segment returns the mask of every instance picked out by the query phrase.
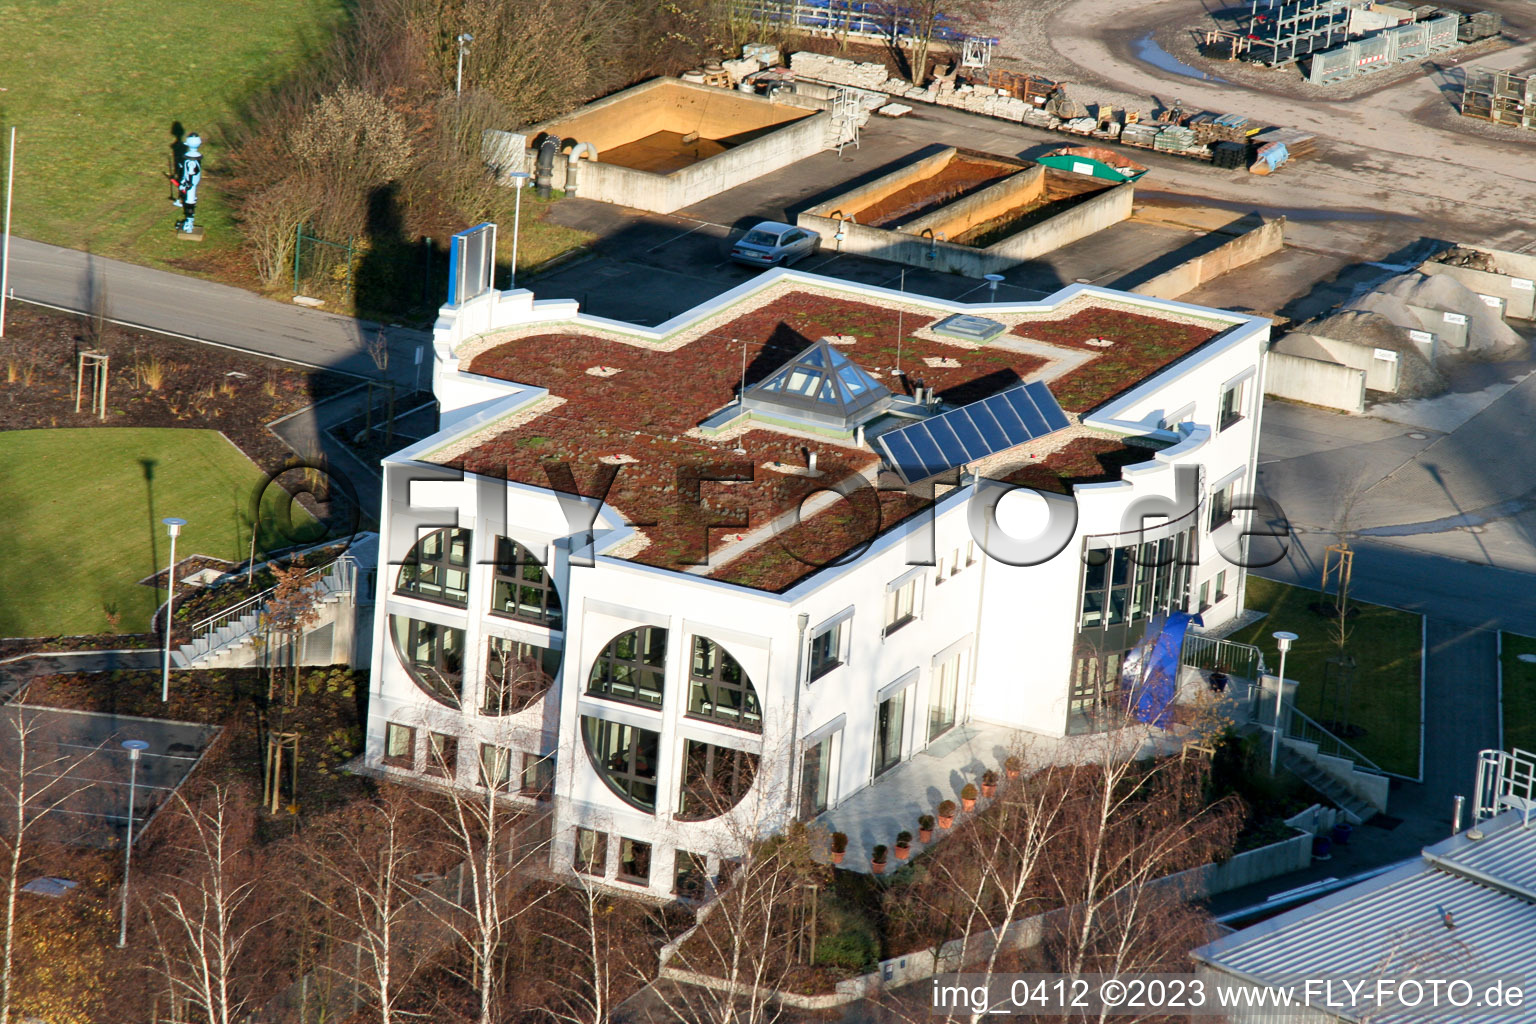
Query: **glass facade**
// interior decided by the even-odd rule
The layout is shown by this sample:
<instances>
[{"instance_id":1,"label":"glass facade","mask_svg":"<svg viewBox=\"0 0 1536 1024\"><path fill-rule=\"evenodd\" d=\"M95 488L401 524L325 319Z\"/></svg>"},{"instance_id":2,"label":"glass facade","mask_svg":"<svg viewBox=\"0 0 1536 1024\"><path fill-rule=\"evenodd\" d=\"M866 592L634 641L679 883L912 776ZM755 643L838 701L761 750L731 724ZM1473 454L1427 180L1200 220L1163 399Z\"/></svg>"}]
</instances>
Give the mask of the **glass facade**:
<instances>
[{"instance_id":1,"label":"glass facade","mask_svg":"<svg viewBox=\"0 0 1536 1024\"><path fill-rule=\"evenodd\" d=\"M900 763L902 758L907 690L903 689L878 705L876 724L874 775L879 775Z\"/></svg>"}]
</instances>

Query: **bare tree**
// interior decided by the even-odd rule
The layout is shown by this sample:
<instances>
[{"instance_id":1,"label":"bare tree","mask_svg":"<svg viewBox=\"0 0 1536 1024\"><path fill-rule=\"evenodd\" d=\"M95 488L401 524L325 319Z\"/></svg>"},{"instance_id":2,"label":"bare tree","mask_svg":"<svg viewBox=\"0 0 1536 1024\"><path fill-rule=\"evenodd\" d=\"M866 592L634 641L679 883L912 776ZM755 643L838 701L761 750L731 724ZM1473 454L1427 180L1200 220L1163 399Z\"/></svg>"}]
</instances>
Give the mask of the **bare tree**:
<instances>
[{"instance_id":1,"label":"bare tree","mask_svg":"<svg viewBox=\"0 0 1536 1024\"><path fill-rule=\"evenodd\" d=\"M245 791L215 784L195 803L178 793L175 798L175 825L178 830L171 849L180 863L154 881L150 902L150 919L168 983L192 1006L201 1011L210 1024L236 1024L250 999L242 983L250 968L243 955L251 937L269 922L246 912L260 880L252 863L250 826L253 817L250 800Z\"/></svg>"},{"instance_id":2,"label":"bare tree","mask_svg":"<svg viewBox=\"0 0 1536 1024\"><path fill-rule=\"evenodd\" d=\"M385 787L375 800L335 815L316 829L303 854L313 872L300 888L326 914L332 949L340 953L336 965L342 981L364 989L377 1012L380 1024L394 1024L399 1018L400 992L409 984L418 964L412 947L424 912L408 880L419 867L424 845L419 808L395 787Z\"/></svg>"},{"instance_id":3,"label":"bare tree","mask_svg":"<svg viewBox=\"0 0 1536 1024\"><path fill-rule=\"evenodd\" d=\"M5 818L0 824L0 854L4 859L5 902L3 940L0 944L0 1024L10 1023L15 977L14 966L17 943L17 904L22 874L30 859L30 842L48 819L45 811L90 787L71 775L93 751L68 750L61 744L53 744L61 753L50 753L39 710L15 703L0 709L0 750L5 757L0 769L0 808Z\"/></svg>"},{"instance_id":4,"label":"bare tree","mask_svg":"<svg viewBox=\"0 0 1536 1024\"><path fill-rule=\"evenodd\" d=\"M500 968L506 943L517 920L540 902L549 890L529 884L539 873L547 854L549 819L547 812L520 807L512 795L517 776L513 769L511 747L486 744L479 753L479 780L473 789L450 784L441 794L418 799L418 805L427 813L437 852L459 863L456 899L439 899L418 887L430 912L451 931L465 961L454 973L476 994L478 1024L491 1024L498 1011L504 986ZM457 755L429 744L429 758L436 773L454 779Z\"/></svg>"},{"instance_id":5,"label":"bare tree","mask_svg":"<svg viewBox=\"0 0 1536 1024\"><path fill-rule=\"evenodd\" d=\"M605 1024L622 999L650 979L650 971L636 969L651 953L644 913L638 903L606 892L586 877L579 876L544 903L544 936L553 944L554 954L548 959L553 990L543 1002L546 1013L568 1024Z\"/></svg>"}]
</instances>

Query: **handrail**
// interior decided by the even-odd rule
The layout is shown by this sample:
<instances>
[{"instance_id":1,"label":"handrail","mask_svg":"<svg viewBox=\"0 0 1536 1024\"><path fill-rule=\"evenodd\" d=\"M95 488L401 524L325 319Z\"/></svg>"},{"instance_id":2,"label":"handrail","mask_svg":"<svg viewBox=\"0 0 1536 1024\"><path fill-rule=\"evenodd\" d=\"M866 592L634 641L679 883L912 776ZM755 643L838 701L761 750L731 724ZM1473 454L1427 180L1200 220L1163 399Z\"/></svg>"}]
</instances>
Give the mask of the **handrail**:
<instances>
[{"instance_id":1,"label":"handrail","mask_svg":"<svg viewBox=\"0 0 1536 1024\"><path fill-rule=\"evenodd\" d=\"M189 643L194 643L267 602L276 592L278 586L273 586L227 608L208 616L188 628ZM342 555L328 563L311 568L301 578L301 582L306 584L315 579L338 577L340 585L336 591L340 593L352 593L355 561L350 555Z\"/></svg>"},{"instance_id":2,"label":"handrail","mask_svg":"<svg viewBox=\"0 0 1536 1024\"><path fill-rule=\"evenodd\" d=\"M1315 744L1320 753L1330 756L1345 757L1355 762L1357 767L1372 774L1386 776L1386 772L1369 759L1320 724L1289 703L1286 707L1287 715L1284 733L1287 737Z\"/></svg>"},{"instance_id":3,"label":"handrail","mask_svg":"<svg viewBox=\"0 0 1536 1024\"><path fill-rule=\"evenodd\" d=\"M1181 664L1194 668L1213 669L1219 666L1229 674L1256 681L1265 671L1263 653L1258 647L1222 638L1203 636L1198 634L1186 633L1181 656Z\"/></svg>"}]
</instances>

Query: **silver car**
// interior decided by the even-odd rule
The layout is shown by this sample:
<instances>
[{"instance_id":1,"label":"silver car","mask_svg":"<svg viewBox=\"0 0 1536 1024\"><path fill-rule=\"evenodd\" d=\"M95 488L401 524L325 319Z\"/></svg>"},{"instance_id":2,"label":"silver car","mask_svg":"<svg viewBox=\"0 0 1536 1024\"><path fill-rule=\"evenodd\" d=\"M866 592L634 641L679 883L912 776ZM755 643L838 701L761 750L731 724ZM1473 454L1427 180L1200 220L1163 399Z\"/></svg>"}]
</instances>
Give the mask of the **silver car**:
<instances>
[{"instance_id":1,"label":"silver car","mask_svg":"<svg viewBox=\"0 0 1536 1024\"><path fill-rule=\"evenodd\" d=\"M733 245L730 259L750 266L767 267L778 265L790 266L819 249L820 237L817 233L783 223L770 221L757 224Z\"/></svg>"}]
</instances>

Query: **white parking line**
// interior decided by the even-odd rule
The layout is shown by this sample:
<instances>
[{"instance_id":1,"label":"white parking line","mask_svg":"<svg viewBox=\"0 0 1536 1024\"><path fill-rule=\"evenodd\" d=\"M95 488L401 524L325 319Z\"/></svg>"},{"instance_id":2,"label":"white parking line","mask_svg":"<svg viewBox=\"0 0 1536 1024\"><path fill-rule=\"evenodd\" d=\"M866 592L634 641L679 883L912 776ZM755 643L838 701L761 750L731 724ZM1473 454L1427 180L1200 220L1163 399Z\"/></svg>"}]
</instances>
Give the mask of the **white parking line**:
<instances>
[{"instance_id":1,"label":"white parking line","mask_svg":"<svg viewBox=\"0 0 1536 1024\"><path fill-rule=\"evenodd\" d=\"M645 252L649 253L677 241L710 225L706 222L700 222L694 228L675 236L645 250Z\"/></svg>"}]
</instances>

